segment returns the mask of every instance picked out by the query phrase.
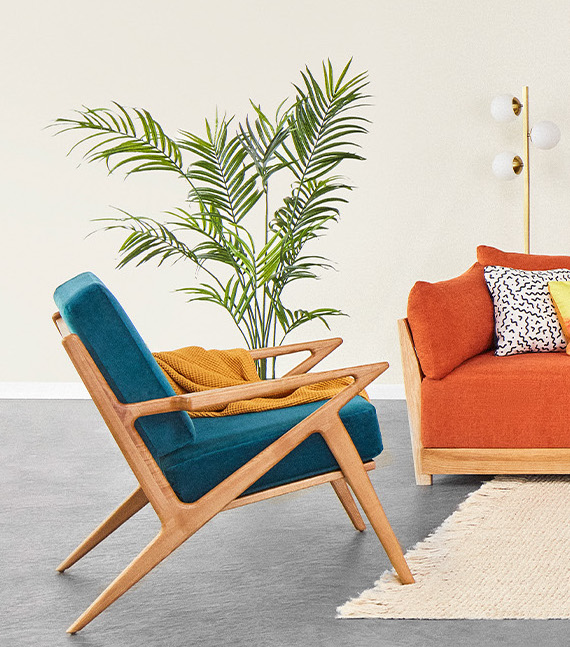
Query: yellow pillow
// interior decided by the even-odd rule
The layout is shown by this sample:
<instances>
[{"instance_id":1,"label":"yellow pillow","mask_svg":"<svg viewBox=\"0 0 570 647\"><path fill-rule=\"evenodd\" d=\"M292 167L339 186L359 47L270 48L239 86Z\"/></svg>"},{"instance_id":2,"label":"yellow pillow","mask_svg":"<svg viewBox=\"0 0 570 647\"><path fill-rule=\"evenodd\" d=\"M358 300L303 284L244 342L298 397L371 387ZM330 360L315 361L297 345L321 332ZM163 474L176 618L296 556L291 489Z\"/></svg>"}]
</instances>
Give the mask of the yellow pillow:
<instances>
[{"instance_id":1,"label":"yellow pillow","mask_svg":"<svg viewBox=\"0 0 570 647\"><path fill-rule=\"evenodd\" d=\"M548 287L558 319L561 325L565 337L568 344L565 352L570 355L570 281L552 281L548 283Z\"/></svg>"}]
</instances>

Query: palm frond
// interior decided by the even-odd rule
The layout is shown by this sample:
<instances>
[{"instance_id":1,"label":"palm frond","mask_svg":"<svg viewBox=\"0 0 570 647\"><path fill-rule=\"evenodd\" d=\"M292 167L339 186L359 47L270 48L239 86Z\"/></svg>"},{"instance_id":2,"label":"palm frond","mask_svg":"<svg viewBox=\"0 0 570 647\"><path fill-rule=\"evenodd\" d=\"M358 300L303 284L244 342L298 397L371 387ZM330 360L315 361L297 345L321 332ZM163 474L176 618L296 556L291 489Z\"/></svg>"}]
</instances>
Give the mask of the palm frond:
<instances>
[{"instance_id":1,"label":"palm frond","mask_svg":"<svg viewBox=\"0 0 570 647\"><path fill-rule=\"evenodd\" d=\"M204 240L192 250L197 256L205 261L217 261L233 267L236 271L255 272L255 244L250 232L242 225L236 224L231 220L220 215L216 212L199 211L196 215L179 207L176 211L167 212L174 219L167 224L174 225L175 231L189 231L200 235Z\"/></svg>"},{"instance_id":2,"label":"palm frond","mask_svg":"<svg viewBox=\"0 0 570 647\"><path fill-rule=\"evenodd\" d=\"M239 136L243 147L247 152L255 165L259 176L266 187L270 176L284 167L286 163L283 157L279 155L279 150L290 135L288 115L280 112L284 102L277 109L274 123L269 119L259 105L250 102L257 116L253 123L246 117L245 125L239 124Z\"/></svg>"},{"instance_id":3,"label":"palm frond","mask_svg":"<svg viewBox=\"0 0 570 647\"><path fill-rule=\"evenodd\" d=\"M353 189L345 182L329 173L346 159L363 160L353 149L357 146L353 138L366 132L364 124L368 121L357 112L365 105L364 89L368 83L366 72L348 79L350 60L344 68L336 81L331 62L323 63L323 82L319 82L307 67L301 74L303 83L295 86L297 93L296 101L288 117L292 143L292 147L285 144L282 148L283 161L292 171L294 178L291 195L285 197L282 206L275 213L270 227L277 237L273 244L279 251L280 259L274 273L273 300L282 291L287 282L287 277L298 276L292 270L303 247L307 242L323 234L330 223L339 218L339 205L347 201L339 192Z\"/></svg>"},{"instance_id":4,"label":"palm frond","mask_svg":"<svg viewBox=\"0 0 570 647\"><path fill-rule=\"evenodd\" d=\"M276 314L282 330L284 338L295 329L308 322L314 320L319 320L330 330L327 318L333 316L348 316L338 309L328 308L319 308L311 310L299 309L293 311L283 306L276 309Z\"/></svg>"},{"instance_id":5,"label":"palm frond","mask_svg":"<svg viewBox=\"0 0 570 647\"><path fill-rule=\"evenodd\" d=\"M295 106L290 117L290 127L295 153L288 148L285 152L298 180L316 180L325 175L346 159L362 160L362 157L353 151L357 146L352 137L368 132L365 125L369 121L358 114L358 110L366 105L365 100L369 97L363 92L368 83L366 73L359 74L350 79L346 80L350 65L349 61L335 82L332 64L323 65L323 88L308 68L301 73L303 84L294 86L297 92Z\"/></svg>"},{"instance_id":6,"label":"palm frond","mask_svg":"<svg viewBox=\"0 0 570 647\"><path fill-rule=\"evenodd\" d=\"M50 125L57 129L57 134L78 130L84 134L69 152L84 144L89 145L82 155L87 162L105 161L110 174L123 167L126 175L140 172L161 170L173 172L185 178L181 151L176 141L166 135L163 129L148 111L135 108L128 109L114 101L115 110L108 108L87 108L76 111L77 119L64 118L57 119Z\"/></svg>"},{"instance_id":7,"label":"palm frond","mask_svg":"<svg viewBox=\"0 0 570 647\"><path fill-rule=\"evenodd\" d=\"M263 194L259 186L259 179L255 171L255 165L248 157L248 153L244 148L238 135L230 136L228 129L231 119L216 117L213 126L206 120L207 139L204 139L186 131L180 131L183 139L179 140L180 148L187 150L197 158L188 169L187 175L193 185L189 195L189 202L205 205L208 210L214 210L224 215L237 224L250 212Z\"/></svg>"},{"instance_id":8,"label":"palm frond","mask_svg":"<svg viewBox=\"0 0 570 647\"><path fill-rule=\"evenodd\" d=\"M120 229L129 232L127 236L119 249L121 260L116 267L120 268L137 259L137 266L152 259L157 259L160 267L167 259L175 262L184 258L189 259L200 265L200 259L189 246L179 239L175 235L167 226L149 217L136 216L119 209L124 216L115 218L109 217L94 220L98 222L111 222L102 229L106 231Z\"/></svg>"}]
</instances>

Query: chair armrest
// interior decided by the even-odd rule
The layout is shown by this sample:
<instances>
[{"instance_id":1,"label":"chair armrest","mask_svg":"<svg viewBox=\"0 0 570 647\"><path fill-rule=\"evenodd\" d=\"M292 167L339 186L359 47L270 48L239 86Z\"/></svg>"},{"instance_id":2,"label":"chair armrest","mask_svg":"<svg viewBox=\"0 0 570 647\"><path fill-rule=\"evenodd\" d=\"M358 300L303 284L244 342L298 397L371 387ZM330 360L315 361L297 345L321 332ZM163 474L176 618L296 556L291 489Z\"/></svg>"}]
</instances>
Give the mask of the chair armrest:
<instances>
[{"instance_id":1,"label":"chair armrest","mask_svg":"<svg viewBox=\"0 0 570 647\"><path fill-rule=\"evenodd\" d=\"M137 403L122 405L135 419L143 416L178 411L201 411L225 405L235 401L252 399L258 397L273 396L288 393L300 387L342 377L353 377L355 382L347 386L329 401L333 402L342 394L348 395L347 388L351 392L350 396L342 399L349 400L388 368L388 362L381 362L372 364L300 375L289 376L273 380L260 381L255 383L209 390L197 393L191 393Z\"/></svg>"},{"instance_id":2,"label":"chair armrest","mask_svg":"<svg viewBox=\"0 0 570 647\"><path fill-rule=\"evenodd\" d=\"M306 373L325 357L342 344L342 338L332 338L330 339L318 340L285 345L276 347L271 347L249 350L251 357L255 360L284 355L305 351L309 351L311 353L310 357L303 361L288 372L285 377Z\"/></svg>"}]
</instances>

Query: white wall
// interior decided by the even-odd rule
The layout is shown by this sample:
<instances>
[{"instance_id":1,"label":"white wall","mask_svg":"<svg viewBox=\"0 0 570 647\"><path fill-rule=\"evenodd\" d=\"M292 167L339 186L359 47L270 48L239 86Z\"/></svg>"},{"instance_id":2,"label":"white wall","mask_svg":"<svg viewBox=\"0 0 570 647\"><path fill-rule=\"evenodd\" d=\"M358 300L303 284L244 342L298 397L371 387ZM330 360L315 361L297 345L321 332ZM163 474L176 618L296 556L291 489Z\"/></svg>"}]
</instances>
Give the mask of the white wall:
<instances>
[{"instance_id":1,"label":"white wall","mask_svg":"<svg viewBox=\"0 0 570 647\"><path fill-rule=\"evenodd\" d=\"M119 237L109 234L86 235L97 227L90 220L110 214L109 204L151 216L180 204L186 195L182 184L166 176L108 177L102 166L78 165L79 156L65 157L73 138L57 137L42 129L53 119L83 105L104 106L113 101L148 108L173 135L178 128L195 130L218 109L244 117L250 97L270 108L290 93L290 86L305 63L315 70L329 56L338 67L352 55L355 69L369 69L373 101L370 134L362 143L367 162L347 168L356 187L339 223L319 245L319 251L337 262L338 272L326 274L316 287L307 285L306 306L327 305L343 308L352 317L333 321L333 333L346 341L325 366L387 359L393 367L382 377L382 383L401 383L395 319L404 316L408 291L416 279L438 280L457 275L474 262L476 245L484 243L522 252L522 182L498 183L490 173L491 159L503 149L521 150L521 122L502 126L493 122L488 109L493 95L530 86L531 122L550 118L561 126L563 140L554 151L536 151L532 160L533 252L570 253L568 174L570 170L569 44L570 6L565 0L478 1L292 0L285 2L219 0L215 2L128 0L98 2L22 0L5 12L0 49L2 88L1 113L2 245L0 281L2 300L0 381L72 381L77 379L50 323L54 287L84 269L96 272L118 296L153 350L196 344L207 347L240 345L240 338L223 312L206 305L189 305L173 288L191 284L195 275L193 267L115 269ZM321 325L300 330L292 340L330 335Z\"/></svg>"}]
</instances>

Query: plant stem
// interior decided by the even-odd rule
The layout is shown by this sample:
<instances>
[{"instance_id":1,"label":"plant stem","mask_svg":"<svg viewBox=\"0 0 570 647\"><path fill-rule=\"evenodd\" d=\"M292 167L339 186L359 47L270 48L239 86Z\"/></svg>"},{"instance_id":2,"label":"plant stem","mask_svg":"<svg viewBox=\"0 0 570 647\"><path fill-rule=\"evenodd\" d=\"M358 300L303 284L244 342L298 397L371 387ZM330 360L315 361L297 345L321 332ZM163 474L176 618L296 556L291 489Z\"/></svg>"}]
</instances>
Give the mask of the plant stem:
<instances>
[{"instance_id":1,"label":"plant stem","mask_svg":"<svg viewBox=\"0 0 570 647\"><path fill-rule=\"evenodd\" d=\"M265 195L265 220L264 243L264 249L267 246L269 237L269 198L268 196L269 192L267 184L264 180L263 184L263 188ZM266 315L267 297L265 285L263 286L262 319L265 324L266 320ZM269 325L266 330L263 331L263 342L266 346L266 333L269 329ZM257 283L257 270L256 273L256 292L258 288Z\"/></svg>"}]
</instances>

